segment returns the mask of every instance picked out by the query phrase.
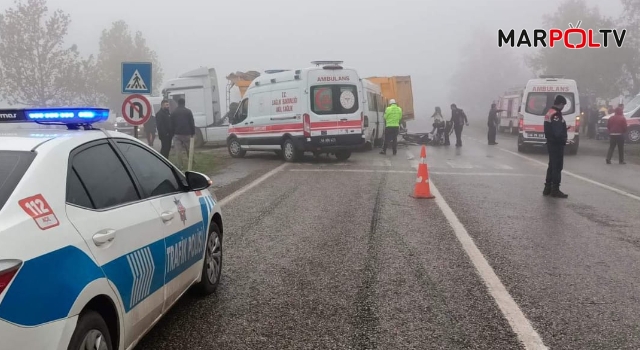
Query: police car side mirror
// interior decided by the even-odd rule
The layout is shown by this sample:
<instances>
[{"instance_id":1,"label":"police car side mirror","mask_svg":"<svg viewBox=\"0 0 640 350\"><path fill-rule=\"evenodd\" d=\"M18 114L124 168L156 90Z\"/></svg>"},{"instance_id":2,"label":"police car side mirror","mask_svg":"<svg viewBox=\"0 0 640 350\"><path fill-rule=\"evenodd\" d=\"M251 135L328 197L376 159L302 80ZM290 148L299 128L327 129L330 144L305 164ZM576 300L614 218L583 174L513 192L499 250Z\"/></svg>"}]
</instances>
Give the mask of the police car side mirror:
<instances>
[{"instance_id":1,"label":"police car side mirror","mask_svg":"<svg viewBox=\"0 0 640 350\"><path fill-rule=\"evenodd\" d=\"M209 177L201 173L189 171L188 170L185 174L189 190L194 191L204 190L209 188L213 184Z\"/></svg>"}]
</instances>

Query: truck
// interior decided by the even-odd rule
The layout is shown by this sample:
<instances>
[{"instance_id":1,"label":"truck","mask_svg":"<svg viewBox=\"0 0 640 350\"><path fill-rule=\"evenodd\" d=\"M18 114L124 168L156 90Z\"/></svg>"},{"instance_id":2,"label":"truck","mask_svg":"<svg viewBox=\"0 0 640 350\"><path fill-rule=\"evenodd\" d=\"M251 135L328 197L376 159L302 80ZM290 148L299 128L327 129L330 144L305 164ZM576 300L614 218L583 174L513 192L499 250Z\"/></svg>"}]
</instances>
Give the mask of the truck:
<instances>
[{"instance_id":1,"label":"truck","mask_svg":"<svg viewBox=\"0 0 640 350\"><path fill-rule=\"evenodd\" d=\"M498 113L500 121L498 129L501 132L508 132L514 134L518 134L518 121L519 123L518 115L524 91L524 87L515 87L507 90L499 99L497 104L497 108L502 111Z\"/></svg>"},{"instance_id":2,"label":"truck","mask_svg":"<svg viewBox=\"0 0 640 350\"><path fill-rule=\"evenodd\" d=\"M171 106L175 106L178 100L182 98L186 101L186 106L193 112L196 129L195 142L195 147L201 147L206 143L214 145L226 145L228 123L221 113L220 96L218 85L217 75L214 68L200 67L199 68L189 71L180 75L176 78L166 81L163 86L162 93L163 97L169 100Z\"/></svg>"},{"instance_id":3,"label":"truck","mask_svg":"<svg viewBox=\"0 0 640 350\"><path fill-rule=\"evenodd\" d=\"M387 100L395 99L399 107L401 107L403 111L403 121L406 121L415 119L413 101L411 78L410 76L393 76L389 77L370 77L365 79L379 86L383 97Z\"/></svg>"}]
</instances>

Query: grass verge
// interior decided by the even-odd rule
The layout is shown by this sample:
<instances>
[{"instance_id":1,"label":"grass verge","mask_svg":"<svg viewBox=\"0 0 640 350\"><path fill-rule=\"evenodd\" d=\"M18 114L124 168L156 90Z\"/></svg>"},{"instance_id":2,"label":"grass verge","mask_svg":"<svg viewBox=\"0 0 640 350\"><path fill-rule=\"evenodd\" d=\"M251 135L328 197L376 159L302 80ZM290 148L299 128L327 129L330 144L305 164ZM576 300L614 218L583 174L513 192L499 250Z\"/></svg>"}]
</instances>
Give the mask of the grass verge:
<instances>
[{"instance_id":1,"label":"grass verge","mask_svg":"<svg viewBox=\"0 0 640 350\"><path fill-rule=\"evenodd\" d=\"M211 176L215 172L217 168L221 163L219 158L212 152L202 151L196 150L194 154L193 161L193 165L192 170L198 172ZM178 167L178 159L175 152L172 151L169 156L169 161ZM187 170L188 157L184 156L184 166L181 168L179 167L183 172Z\"/></svg>"}]
</instances>

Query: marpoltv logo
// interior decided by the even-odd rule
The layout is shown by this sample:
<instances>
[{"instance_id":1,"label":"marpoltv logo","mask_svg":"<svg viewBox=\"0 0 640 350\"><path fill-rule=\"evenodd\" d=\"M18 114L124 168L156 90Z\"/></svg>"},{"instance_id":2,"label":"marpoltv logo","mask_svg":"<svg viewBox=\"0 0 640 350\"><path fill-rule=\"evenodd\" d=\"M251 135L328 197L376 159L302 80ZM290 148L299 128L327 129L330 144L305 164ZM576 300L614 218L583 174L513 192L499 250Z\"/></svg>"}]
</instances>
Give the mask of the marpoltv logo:
<instances>
[{"instance_id":1,"label":"marpoltv logo","mask_svg":"<svg viewBox=\"0 0 640 350\"><path fill-rule=\"evenodd\" d=\"M516 42L516 31L513 29L506 34L502 29L498 29L498 46L523 47L548 47L553 48L558 45L563 45L569 49L598 48L606 48L614 45L620 48L623 44L627 30L623 29L619 31L616 29L587 29L579 28L582 22L578 21L575 27L569 22L569 28L564 30L553 28L548 30L540 29L535 29L532 36L523 28ZM601 42L595 39L602 38Z\"/></svg>"}]
</instances>

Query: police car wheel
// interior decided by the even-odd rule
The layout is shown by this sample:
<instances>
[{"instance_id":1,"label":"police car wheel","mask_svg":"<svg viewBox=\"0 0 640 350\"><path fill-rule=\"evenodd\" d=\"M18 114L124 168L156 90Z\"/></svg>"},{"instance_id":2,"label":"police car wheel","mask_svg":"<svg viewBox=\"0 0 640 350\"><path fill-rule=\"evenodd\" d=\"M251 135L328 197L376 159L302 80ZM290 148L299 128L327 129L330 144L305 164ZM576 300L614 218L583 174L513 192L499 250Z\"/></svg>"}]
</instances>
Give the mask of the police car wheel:
<instances>
[{"instance_id":1,"label":"police car wheel","mask_svg":"<svg viewBox=\"0 0 640 350\"><path fill-rule=\"evenodd\" d=\"M241 158L245 156L246 152L244 149L243 151L239 142L235 137L228 142L228 149L229 153L232 158Z\"/></svg>"},{"instance_id":2,"label":"police car wheel","mask_svg":"<svg viewBox=\"0 0 640 350\"><path fill-rule=\"evenodd\" d=\"M219 228L216 223L211 223L210 231L208 236L202 273L201 280L197 287L199 293L203 295L207 295L215 292L219 284L222 272L222 239Z\"/></svg>"},{"instance_id":3,"label":"police car wheel","mask_svg":"<svg viewBox=\"0 0 640 350\"><path fill-rule=\"evenodd\" d=\"M69 343L68 350L111 350L113 349L108 328L103 318L96 311L85 311L80 316L76 328Z\"/></svg>"}]
</instances>

